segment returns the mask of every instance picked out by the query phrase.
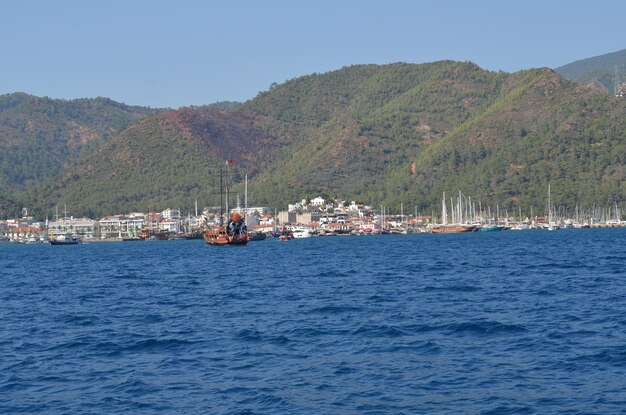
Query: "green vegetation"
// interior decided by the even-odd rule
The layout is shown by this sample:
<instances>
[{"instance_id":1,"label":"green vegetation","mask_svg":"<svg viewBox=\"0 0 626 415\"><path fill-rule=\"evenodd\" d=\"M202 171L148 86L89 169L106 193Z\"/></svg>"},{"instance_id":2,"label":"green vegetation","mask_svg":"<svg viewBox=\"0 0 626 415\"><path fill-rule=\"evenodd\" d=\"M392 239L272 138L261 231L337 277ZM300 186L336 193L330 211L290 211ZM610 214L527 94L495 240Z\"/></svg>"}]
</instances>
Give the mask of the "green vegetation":
<instances>
[{"instance_id":1,"label":"green vegetation","mask_svg":"<svg viewBox=\"0 0 626 415\"><path fill-rule=\"evenodd\" d=\"M0 204L4 216L10 216L23 206L42 217L54 210L54 206L66 204L73 215L99 216L104 214L176 208L190 212L196 199L203 206L218 204L218 169L226 159L236 159L235 192L243 193L243 172L249 174L249 202L283 209L287 203L323 194L377 205L384 204L392 211L415 206L422 212L439 211L443 190L452 195L460 191L475 199L516 213L520 207L526 215L533 206L536 214L543 212L549 182L555 204L571 211L578 207L624 203L626 196L626 101L568 82L550 69L535 69L511 74L486 71L471 63L444 61L425 65L404 64L352 66L324 74L312 74L276 85L244 104L227 103L160 112L106 139L102 138L82 148L58 175L36 176L25 190ZM20 158L30 163L26 149L37 148L22 144ZM0 183L16 183L16 177L2 174ZM37 162L43 166L45 159L40 155ZM58 142L69 143L62 134Z\"/></svg>"},{"instance_id":2,"label":"green vegetation","mask_svg":"<svg viewBox=\"0 0 626 415\"><path fill-rule=\"evenodd\" d=\"M82 152L96 147L122 131L143 117L155 111L146 108L127 106L105 98L87 99L80 99L68 101L34 97L21 93L0 95L0 194L56 175L78 158Z\"/></svg>"},{"instance_id":3,"label":"green vegetation","mask_svg":"<svg viewBox=\"0 0 626 415\"><path fill-rule=\"evenodd\" d=\"M250 121L240 114L226 114L208 107L201 107L162 112L131 127L97 148L83 155L71 168L66 170L60 175L30 187L19 195L19 206L29 206L31 211L39 216L51 215L56 206L67 205L73 215L99 216L134 211L162 210L168 207L179 208L186 212L192 211L196 200L207 205L219 205L219 170L224 164L223 160L238 158L240 163L255 164L239 149L245 149L247 144L262 145L265 137L261 131L250 131Z\"/></svg>"}]
</instances>

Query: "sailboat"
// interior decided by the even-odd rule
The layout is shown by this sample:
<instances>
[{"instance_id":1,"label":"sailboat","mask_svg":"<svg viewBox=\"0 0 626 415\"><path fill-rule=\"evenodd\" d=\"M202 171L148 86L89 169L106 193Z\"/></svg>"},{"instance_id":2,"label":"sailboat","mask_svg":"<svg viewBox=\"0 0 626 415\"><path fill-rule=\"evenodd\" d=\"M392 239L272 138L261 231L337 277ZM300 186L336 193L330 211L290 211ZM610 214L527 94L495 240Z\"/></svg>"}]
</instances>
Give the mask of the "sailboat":
<instances>
[{"instance_id":1,"label":"sailboat","mask_svg":"<svg viewBox=\"0 0 626 415\"><path fill-rule=\"evenodd\" d=\"M553 217L553 209L551 199L551 193L550 182L548 185L548 223L547 230L552 231L553 231L559 228L558 227Z\"/></svg>"},{"instance_id":2,"label":"sailboat","mask_svg":"<svg viewBox=\"0 0 626 415\"><path fill-rule=\"evenodd\" d=\"M220 169L220 209L219 224L206 227L203 237L206 243L210 245L245 245L249 240L246 227L245 222L238 213L233 214L233 220L226 227L224 224L224 211L228 212L229 184L228 167L235 162L232 160L226 160L227 172L226 179L224 179L223 169Z\"/></svg>"},{"instance_id":3,"label":"sailboat","mask_svg":"<svg viewBox=\"0 0 626 415\"><path fill-rule=\"evenodd\" d=\"M442 200L442 224L438 226L433 227L431 230L432 233L452 233L471 232L475 230L476 226L472 225L462 224L462 220L459 220L459 224L448 224L447 219L446 198L444 190ZM454 211L453 214L454 217Z\"/></svg>"}]
</instances>

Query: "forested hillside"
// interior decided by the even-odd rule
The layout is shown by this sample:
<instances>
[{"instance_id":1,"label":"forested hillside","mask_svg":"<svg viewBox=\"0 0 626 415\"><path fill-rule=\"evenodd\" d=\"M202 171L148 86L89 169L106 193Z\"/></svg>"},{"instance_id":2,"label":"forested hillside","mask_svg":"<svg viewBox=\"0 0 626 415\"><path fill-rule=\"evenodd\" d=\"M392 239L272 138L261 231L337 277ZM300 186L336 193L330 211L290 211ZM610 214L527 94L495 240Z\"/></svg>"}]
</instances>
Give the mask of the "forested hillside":
<instances>
[{"instance_id":1,"label":"forested hillside","mask_svg":"<svg viewBox=\"0 0 626 415\"><path fill-rule=\"evenodd\" d=\"M626 101L566 80L550 69L533 69L512 74L486 71L471 63L446 61L426 64L357 65L322 74L313 74L275 85L244 104L186 108L155 114L81 155L79 159L59 175L20 194L14 208L29 206L41 215L51 212L55 205L67 204L75 215L92 215L172 207L190 211L196 198L201 206L217 204L218 172L225 159L236 159L234 179L240 183L235 192L242 193L241 180L246 172L249 176L249 203L264 204L280 209L290 202L322 195L386 206L393 210L418 208L422 213L439 210L442 192L463 193L487 204L514 211L544 210L548 182L552 186L555 203L572 211L577 206L623 203L626 198Z\"/></svg>"},{"instance_id":2,"label":"forested hillside","mask_svg":"<svg viewBox=\"0 0 626 415\"><path fill-rule=\"evenodd\" d=\"M0 194L19 189L28 184L37 182L56 175L71 164L86 149L94 148L125 129L145 116L155 112L151 109L124 105L105 98L69 100L70 101L36 97L21 93L0 95Z\"/></svg>"},{"instance_id":3,"label":"forested hillside","mask_svg":"<svg viewBox=\"0 0 626 415\"><path fill-rule=\"evenodd\" d=\"M610 206L626 199L626 100L604 95L569 82L548 69L527 71L511 75L503 85L498 98L483 112L455 130L446 139L429 148L417 158L417 173L405 182L416 194L422 208L428 208L441 199L441 190L447 190L448 194L461 190L479 200L516 211L520 206L527 214L531 206L539 213L545 213L547 186L551 184L554 204L574 212L575 207Z\"/></svg>"},{"instance_id":4,"label":"forested hillside","mask_svg":"<svg viewBox=\"0 0 626 415\"><path fill-rule=\"evenodd\" d=\"M125 212L164 209L168 207L185 209L188 213L196 200L205 204L219 204L219 170L227 159L237 159L238 171L258 172L264 160L272 160L273 144L265 133L255 127L251 119L239 113L230 113L206 107L164 111L131 127L94 150L82 156L74 165L59 176L33 186L20 195L20 203L31 207L34 212L52 212L55 205L67 205L75 215L97 216ZM258 151L246 151L251 145ZM241 181L241 176L235 176L234 180Z\"/></svg>"},{"instance_id":5,"label":"forested hillside","mask_svg":"<svg viewBox=\"0 0 626 415\"><path fill-rule=\"evenodd\" d=\"M487 72L473 64L447 61L433 64L417 65L406 64L353 66L331 73L300 78L276 87L245 105L244 110L270 117L265 127L279 137L289 137L288 153L279 164L270 166L252 184L259 197L271 204L279 203L278 197L288 196L293 200L298 200L302 194L313 196L316 192L373 201L382 201L397 198L386 190L388 175L400 166L408 170L422 149L439 141L468 119L480 112L495 98L506 75Z\"/></svg>"}]
</instances>

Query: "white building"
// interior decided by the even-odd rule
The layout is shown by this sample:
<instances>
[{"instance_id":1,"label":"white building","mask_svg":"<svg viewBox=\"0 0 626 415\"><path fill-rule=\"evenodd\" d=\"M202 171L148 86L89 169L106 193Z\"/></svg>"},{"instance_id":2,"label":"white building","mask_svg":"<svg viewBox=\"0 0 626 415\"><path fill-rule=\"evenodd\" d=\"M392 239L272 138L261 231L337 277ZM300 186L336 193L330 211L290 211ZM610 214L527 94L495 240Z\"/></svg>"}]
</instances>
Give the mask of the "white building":
<instances>
[{"instance_id":1,"label":"white building","mask_svg":"<svg viewBox=\"0 0 626 415\"><path fill-rule=\"evenodd\" d=\"M271 213L271 211L269 207L250 207L246 208L240 207L239 208L235 208L231 210L231 214L235 212L238 212L246 217L252 215L263 216L263 215Z\"/></svg>"},{"instance_id":2,"label":"white building","mask_svg":"<svg viewBox=\"0 0 626 415\"><path fill-rule=\"evenodd\" d=\"M180 232L179 231L179 220L171 220L163 219L158 225L160 230L169 232L174 233Z\"/></svg>"},{"instance_id":3,"label":"white building","mask_svg":"<svg viewBox=\"0 0 626 415\"><path fill-rule=\"evenodd\" d=\"M300 203L297 203L293 204L289 204L288 207L288 211L290 212L294 212L300 209L302 209L303 205Z\"/></svg>"},{"instance_id":4,"label":"white building","mask_svg":"<svg viewBox=\"0 0 626 415\"><path fill-rule=\"evenodd\" d=\"M181 218L181 214L180 210L176 210L170 209L169 208L161 212L162 218L166 220L172 220L179 219Z\"/></svg>"},{"instance_id":5,"label":"white building","mask_svg":"<svg viewBox=\"0 0 626 415\"><path fill-rule=\"evenodd\" d=\"M104 238L134 237L138 236L140 231L145 225L145 216L135 216L115 215L103 218L99 220L100 232L100 236Z\"/></svg>"},{"instance_id":6,"label":"white building","mask_svg":"<svg viewBox=\"0 0 626 415\"><path fill-rule=\"evenodd\" d=\"M87 237L93 237L95 228L96 221L88 218L80 218L80 219L71 217L71 218L48 222L48 232L51 237L62 235L69 233L76 235Z\"/></svg>"}]
</instances>

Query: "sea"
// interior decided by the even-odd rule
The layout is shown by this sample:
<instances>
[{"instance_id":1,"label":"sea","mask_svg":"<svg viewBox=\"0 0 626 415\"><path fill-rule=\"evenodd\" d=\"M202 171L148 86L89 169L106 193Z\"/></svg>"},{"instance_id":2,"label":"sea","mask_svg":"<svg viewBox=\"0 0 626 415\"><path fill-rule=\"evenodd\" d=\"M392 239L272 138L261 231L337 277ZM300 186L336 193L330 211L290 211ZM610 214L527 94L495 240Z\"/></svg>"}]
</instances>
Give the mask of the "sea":
<instances>
[{"instance_id":1,"label":"sea","mask_svg":"<svg viewBox=\"0 0 626 415\"><path fill-rule=\"evenodd\" d=\"M0 244L0 414L622 414L626 413L626 228L546 231L511 231L487 233L315 237L288 241L268 239L243 246L213 247L200 240L100 243L65 246Z\"/></svg>"}]
</instances>

